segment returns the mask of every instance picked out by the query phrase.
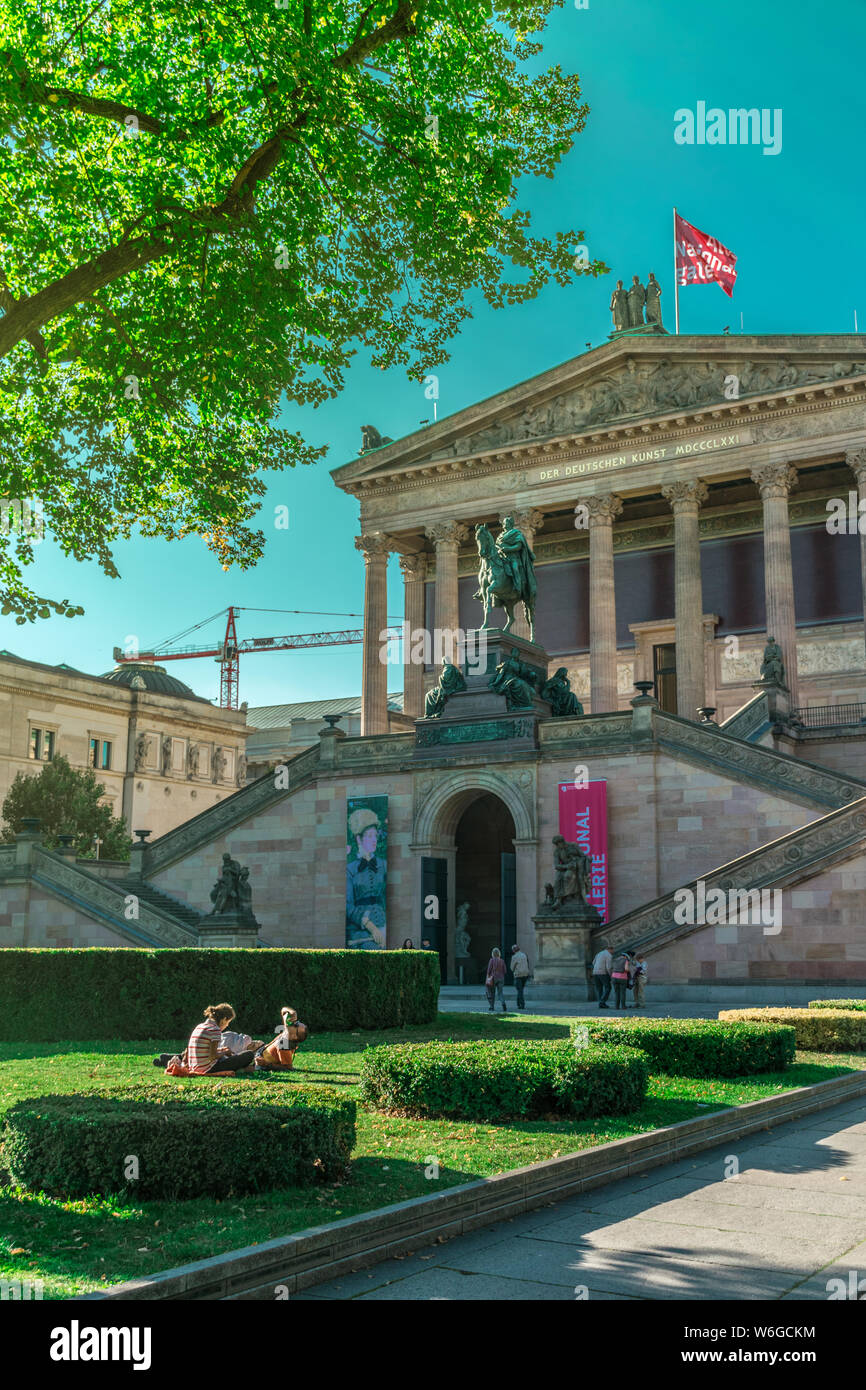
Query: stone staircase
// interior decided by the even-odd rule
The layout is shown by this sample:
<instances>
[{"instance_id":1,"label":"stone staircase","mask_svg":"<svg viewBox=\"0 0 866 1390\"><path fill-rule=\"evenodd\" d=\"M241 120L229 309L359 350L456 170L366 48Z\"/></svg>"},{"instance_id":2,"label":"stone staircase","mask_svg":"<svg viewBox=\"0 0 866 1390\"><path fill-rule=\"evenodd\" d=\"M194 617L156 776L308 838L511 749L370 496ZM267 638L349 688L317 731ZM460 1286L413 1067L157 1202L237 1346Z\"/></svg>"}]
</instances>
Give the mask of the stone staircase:
<instances>
[{"instance_id":1,"label":"stone staircase","mask_svg":"<svg viewBox=\"0 0 866 1390\"><path fill-rule=\"evenodd\" d=\"M866 791L853 802L738 858L700 875L708 893L712 889L750 891L788 888L866 850ZM657 950L692 933L704 930L705 924L677 923L674 919L676 893L686 887L696 893L698 880L694 879L598 928L593 934L594 950L603 945Z\"/></svg>"},{"instance_id":2,"label":"stone staircase","mask_svg":"<svg viewBox=\"0 0 866 1390\"><path fill-rule=\"evenodd\" d=\"M178 898L154 887L143 879L130 876L124 879L112 881L126 894L136 895L140 900L193 931L197 933L203 914Z\"/></svg>"},{"instance_id":3,"label":"stone staircase","mask_svg":"<svg viewBox=\"0 0 866 1390\"><path fill-rule=\"evenodd\" d=\"M39 846L34 848L30 871L31 881L110 929L135 946L154 947L185 947L198 945L197 927L177 913L183 905L154 890L152 900L144 894L148 886L137 879L110 879L89 871L75 861Z\"/></svg>"}]
</instances>

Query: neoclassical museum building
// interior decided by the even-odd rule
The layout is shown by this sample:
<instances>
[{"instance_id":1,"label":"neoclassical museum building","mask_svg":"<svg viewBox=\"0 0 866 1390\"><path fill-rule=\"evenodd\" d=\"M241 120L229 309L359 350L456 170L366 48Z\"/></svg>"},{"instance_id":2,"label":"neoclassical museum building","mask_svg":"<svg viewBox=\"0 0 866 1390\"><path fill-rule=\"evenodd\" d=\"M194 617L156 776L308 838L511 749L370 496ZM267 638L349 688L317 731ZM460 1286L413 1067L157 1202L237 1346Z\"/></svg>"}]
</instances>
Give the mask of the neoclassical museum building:
<instances>
[{"instance_id":1,"label":"neoclassical museum building","mask_svg":"<svg viewBox=\"0 0 866 1390\"><path fill-rule=\"evenodd\" d=\"M333 471L334 484L358 499L365 589L361 733L348 736L331 717L315 744L173 831L135 847L132 865L91 868L48 854L35 832L0 850L0 944L189 944L230 939L205 915L223 853L249 867L256 927L231 939L306 946L397 947L406 936L439 952L444 980L474 980L492 945L519 942L536 960L539 905L552 875L553 835L580 842L591 855L600 919L588 948L604 942L640 947L651 961L651 980L668 995L796 999L866 984L866 647L864 633L866 474L866 336L688 336L656 332L615 334L606 344L395 442L366 427L364 452ZM486 667L467 670L462 646L453 655L466 684L436 717L425 717L425 692L438 680L444 639L480 627L476 526L497 535L507 517L522 531L534 556L537 596L533 642L520 606L511 636L491 635ZM386 660L388 563L399 564L404 584L403 707L415 727L388 732L395 666ZM489 684L510 654L534 674L534 694L519 707ZM584 713L563 714L540 695L547 676L563 669ZM684 889L701 905L711 895L740 903L739 914L678 911ZM563 958L547 979L571 988L584 974L584 961ZM139 917L126 922L117 908L136 883ZM773 638L782 673L769 679L763 653ZM431 638L427 659L407 659L425 630ZM456 936L458 910L472 945ZM756 906L775 903L773 921Z\"/></svg>"}]
</instances>

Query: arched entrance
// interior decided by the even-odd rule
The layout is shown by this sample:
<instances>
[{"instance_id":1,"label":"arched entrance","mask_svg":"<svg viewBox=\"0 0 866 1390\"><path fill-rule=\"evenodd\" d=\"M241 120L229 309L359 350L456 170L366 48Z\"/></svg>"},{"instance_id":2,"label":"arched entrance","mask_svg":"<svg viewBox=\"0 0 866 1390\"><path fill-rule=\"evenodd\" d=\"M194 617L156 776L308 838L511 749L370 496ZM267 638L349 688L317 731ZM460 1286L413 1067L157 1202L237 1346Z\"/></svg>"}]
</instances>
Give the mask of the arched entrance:
<instances>
[{"instance_id":1,"label":"arched entrance","mask_svg":"<svg viewBox=\"0 0 866 1390\"><path fill-rule=\"evenodd\" d=\"M454 957L455 967L464 966L465 983L474 983L483 978L483 972L493 947L499 947L507 962L516 938L516 857L514 845L515 825L507 806L494 794L484 792L463 811L455 831L455 905L468 904L468 929L471 940L469 963ZM453 937L449 944L453 956Z\"/></svg>"},{"instance_id":2,"label":"arched entrance","mask_svg":"<svg viewBox=\"0 0 866 1390\"><path fill-rule=\"evenodd\" d=\"M425 773L416 792L413 843L422 939L426 934L440 954L442 981L458 981L455 936L458 904L469 903L470 964L464 963L464 983L479 981L493 945L509 948L515 939L534 960L534 932L531 919L537 905L536 814L533 772L523 766L517 771L444 769L432 775ZM430 903L436 903L438 918L435 930L431 931Z\"/></svg>"}]
</instances>

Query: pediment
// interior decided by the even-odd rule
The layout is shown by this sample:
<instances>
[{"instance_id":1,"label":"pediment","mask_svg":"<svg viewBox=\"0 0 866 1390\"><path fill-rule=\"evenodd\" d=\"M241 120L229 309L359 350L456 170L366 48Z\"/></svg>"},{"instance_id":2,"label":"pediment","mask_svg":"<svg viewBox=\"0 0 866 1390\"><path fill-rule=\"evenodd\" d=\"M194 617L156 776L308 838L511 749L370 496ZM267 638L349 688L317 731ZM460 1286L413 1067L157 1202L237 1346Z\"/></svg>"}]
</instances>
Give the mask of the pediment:
<instances>
[{"instance_id":1,"label":"pediment","mask_svg":"<svg viewBox=\"0 0 866 1390\"><path fill-rule=\"evenodd\" d=\"M506 446L510 447L610 427L679 410L689 410L806 386L866 375L866 361L835 363L829 371L826 364L798 365L782 358L772 362L755 362L745 358L738 361L685 363L678 361L634 362L595 378L574 389L560 393L548 401L533 404L487 428L459 438L429 456L430 461L469 456Z\"/></svg>"},{"instance_id":2,"label":"pediment","mask_svg":"<svg viewBox=\"0 0 866 1390\"><path fill-rule=\"evenodd\" d=\"M372 450L332 473L340 486L370 485L408 468L440 465L583 434L607 431L647 419L694 411L814 386L837 386L847 379L866 376L866 345L861 337L785 338L780 342L765 338L665 338L607 345L453 415L424 430Z\"/></svg>"}]
</instances>

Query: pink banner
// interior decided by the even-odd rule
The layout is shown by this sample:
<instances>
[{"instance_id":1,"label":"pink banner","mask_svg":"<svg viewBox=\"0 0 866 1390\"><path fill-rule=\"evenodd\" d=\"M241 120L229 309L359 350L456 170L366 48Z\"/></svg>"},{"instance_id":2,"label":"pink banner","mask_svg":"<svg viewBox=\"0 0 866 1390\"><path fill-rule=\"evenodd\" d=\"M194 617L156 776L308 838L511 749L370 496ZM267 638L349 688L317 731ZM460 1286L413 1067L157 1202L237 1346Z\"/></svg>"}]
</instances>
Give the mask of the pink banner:
<instances>
[{"instance_id":1,"label":"pink banner","mask_svg":"<svg viewBox=\"0 0 866 1390\"><path fill-rule=\"evenodd\" d=\"M592 861L592 889L589 901L598 908L603 922L609 921L609 874L606 781L595 781L582 786L571 783L559 783L559 832L568 842L577 842L583 852L589 855Z\"/></svg>"}]
</instances>

